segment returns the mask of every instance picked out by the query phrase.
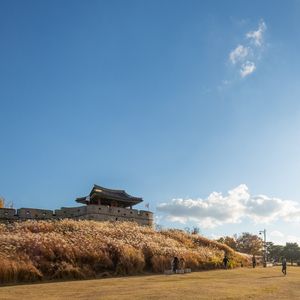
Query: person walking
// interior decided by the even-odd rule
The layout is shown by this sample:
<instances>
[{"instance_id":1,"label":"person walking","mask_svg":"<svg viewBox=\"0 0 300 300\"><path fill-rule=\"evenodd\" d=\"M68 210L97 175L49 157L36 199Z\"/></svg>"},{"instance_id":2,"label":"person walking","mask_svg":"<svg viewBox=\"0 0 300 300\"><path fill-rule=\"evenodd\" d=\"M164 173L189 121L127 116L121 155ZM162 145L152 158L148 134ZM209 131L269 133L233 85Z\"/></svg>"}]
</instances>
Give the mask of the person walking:
<instances>
[{"instance_id":1,"label":"person walking","mask_svg":"<svg viewBox=\"0 0 300 300\"><path fill-rule=\"evenodd\" d=\"M282 261L282 272L285 276L287 273L287 263L286 258L283 258Z\"/></svg>"},{"instance_id":2,"label":"person walking","mask_svg":"<svg viewBox=\"0 0 300 300\"><path fill-rule=\"evenodd\" d=\"M252 258L252 263L254 269L256 266L256 258L254 254Z\"/></svg>"},{"instance_id":3,"label":"person walking","mask_svg":"<svg viewBox=\"0 0 300 300\"><path fill-rule=\"evenodd\" d=\"M180 269L183 270L185 269L185 262L184 258L181 258L180 261Z\"/></svg>"},{"instance_id":4,"label":"person walking","mask_svg":"<svg viewBox=\"0 0 300 300\"><path fill-rule=\"evenodd\" d=\"M223 264L225 269L227 269L227 267L229 260L226 254L225 255L223 259Z\"/></svg>"},{"instance_id":5,"label":"person walking","mask_svg":"<svg viewBox=\"0 0 300 300\"><path fill-rule=\"evenodd\" d=\"M179 265L179 259L175 256L172 262L172 270L175 274L177 269L178 269Z\"/></svg>"}]
</instances>

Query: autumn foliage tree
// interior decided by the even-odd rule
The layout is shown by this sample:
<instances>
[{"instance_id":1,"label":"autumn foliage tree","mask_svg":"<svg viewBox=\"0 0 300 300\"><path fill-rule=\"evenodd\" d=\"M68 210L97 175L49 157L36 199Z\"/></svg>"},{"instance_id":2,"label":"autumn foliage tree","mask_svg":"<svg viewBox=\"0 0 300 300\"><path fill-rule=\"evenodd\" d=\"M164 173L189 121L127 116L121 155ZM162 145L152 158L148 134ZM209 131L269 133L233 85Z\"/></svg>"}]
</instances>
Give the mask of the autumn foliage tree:
<instances>
[{"instance_id":1,"label":"autumn foliage tree","mask_svg":"<svg viewBox=\"0 0 300 300\"><path fill-rule=\"evenodd\" d=\"M237 245L237 250L240 252L249 254L253 255L257 255L261 254L263 247L263 243L262 239L258 236L247 232L244 232L238 237L236 241Z\"/></svg>"},{"instance_id":2,"label":"autumn foliage tree","mask_svg":"<svg viewBox=\"0 0 300 300\"><path fill-rule=\"evenodd\" d=\"M217 240L220 244L221 243L225 244L234 250L237 250L237 244L236 239L235 237L225 236L220 238Z\"/></svg>"},{"instance_id":3,"label":"autumn foliage tree","mask_svg":"<svg viewBox=\"0 0 300 300\"><path fill-rule=\"evenodd\" d=\"M261 254L263 247L263 242L259 236L249 233L245 232L240 235L241 236L234 235L233 237L227 236L222 237L217 240L219 242L225 244L235 250L240 252L249 254L253 255L257 255Z\"/></svg>"}]
</instances>

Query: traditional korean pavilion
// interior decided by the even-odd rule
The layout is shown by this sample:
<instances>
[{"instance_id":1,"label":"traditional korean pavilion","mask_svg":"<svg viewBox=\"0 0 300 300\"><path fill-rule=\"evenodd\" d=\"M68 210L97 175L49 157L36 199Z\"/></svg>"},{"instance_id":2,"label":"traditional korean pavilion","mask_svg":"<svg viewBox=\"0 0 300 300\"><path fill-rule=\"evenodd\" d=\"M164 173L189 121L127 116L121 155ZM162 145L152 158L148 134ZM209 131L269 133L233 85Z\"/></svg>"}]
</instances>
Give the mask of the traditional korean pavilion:
<instances>
[{"instance_id":1,"label":"traditional korean pavilion","mask_svg":"<svg viewBox=\"0 0 300 300\"><path fill-rule=\"evenodd\" d=\"M89 195L85 197L76 198L76 202L88 205L105 205L114 207L131 208L135 205L142 202L144 200L138 197L134 197L128 194L123 190L118 190L105 188L98 185L94 185Z\"/></svg>"}]
</instances>

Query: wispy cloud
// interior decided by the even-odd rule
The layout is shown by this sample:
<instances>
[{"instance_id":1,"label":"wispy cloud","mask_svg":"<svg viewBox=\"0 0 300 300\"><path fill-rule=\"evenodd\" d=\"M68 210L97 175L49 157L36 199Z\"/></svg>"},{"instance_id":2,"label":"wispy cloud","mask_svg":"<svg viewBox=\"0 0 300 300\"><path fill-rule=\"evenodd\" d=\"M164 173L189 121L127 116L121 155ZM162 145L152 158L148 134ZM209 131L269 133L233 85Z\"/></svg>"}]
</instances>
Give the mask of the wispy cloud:
<instances>
[{"instance_id":1,"label":"wispy cloud","mask_svg":"<svg viewBox=\"0 0 300 300\"><path fill-rule=\"evenodd\" d=\"M240 70L240 74L242 78L243 78L249 75L255 71L256 67L255 63L250 61L247 61L241 65Z\"/></svg>"},{"instance_id":2,"label":"wispy cloud","mask_svg":"<svg viewBox=\"0 0 300 300\"><path fill-rule=\"evenodd\" d=\"M265 195L251 196L248 188L244 183L227 192L229 193L225 196L221 193L215 192L211 193L206 199L188 199L178 198L158 205L157 210L165 215L172 221L184 223L191 221L196 222L203 228L211 228L225 224L231 224L238 223L247 218L256 223L266 223L275 221L279 219L286 221L300 221L300 205L296 202L273 197L269 197Z\"/></svg>"},{"instance_id":3,"label":"wispy cloud","mask_svg":"<svg viewBox=\"0 0 300 300\"><path fill-rule=\"evenodd\" d=\"M229 57L232 64L236 64L238 62L242 61L248 56L249 52L249 48L242 45L238 45L235 49L230 52Z\"/></svg>"},{"instance_id":4,"label":"wispy cloud","mask_svg":"<svg viewBox=\"0 0 300 300\"><path fill-rule=\"evenodd\" d=\"M241 78L245 78L254 72L257 68L257 62L263 50L264 46L264 35L266 31L267 27L264 21L262 19L258 25L257 30L253 30L246 33L246 40L242 43L238 44L229 54L229 59L230 63L238 69L239 74Z\"/></svg>"},{"instance_id":5,"label":"wispy cloud","mask_svg":"<svg viewBox=\"0 0 300 300\"><path fill-rule=\"evenodd\" d=\"M263 45L263 38L264 32L265 32L267 28L265 23L264 21L260 21L258 29L255 31L251 31L246 34L246 36L255 46L260 47Z\"/></svg>"}]
</instances>

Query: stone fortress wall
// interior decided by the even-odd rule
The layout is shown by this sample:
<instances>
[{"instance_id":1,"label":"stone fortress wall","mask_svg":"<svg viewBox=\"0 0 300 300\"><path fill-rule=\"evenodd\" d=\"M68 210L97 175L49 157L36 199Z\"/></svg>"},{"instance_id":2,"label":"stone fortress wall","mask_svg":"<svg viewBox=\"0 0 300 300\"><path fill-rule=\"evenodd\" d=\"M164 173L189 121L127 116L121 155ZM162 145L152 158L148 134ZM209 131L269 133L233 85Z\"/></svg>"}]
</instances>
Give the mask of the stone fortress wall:
<instances>
[{"instance_id":1,"label":"stone fortress wall","mask_svg":"<svg viewBox=\"0 0 300 300\"><path fill-rule=\"evenodd\" d=\"M149 211L140 210L100 205L86 205L88 206L72 207L63 207L55 211L43 209L27 208L14 209L12 208L0 208L0 222L7 221L21 221L30 219L37 220L47 220L74 219L80 219L102 221L132 221L136 222L141 225L153 226L153 213Z\"/></svg>"}]
</instances>

